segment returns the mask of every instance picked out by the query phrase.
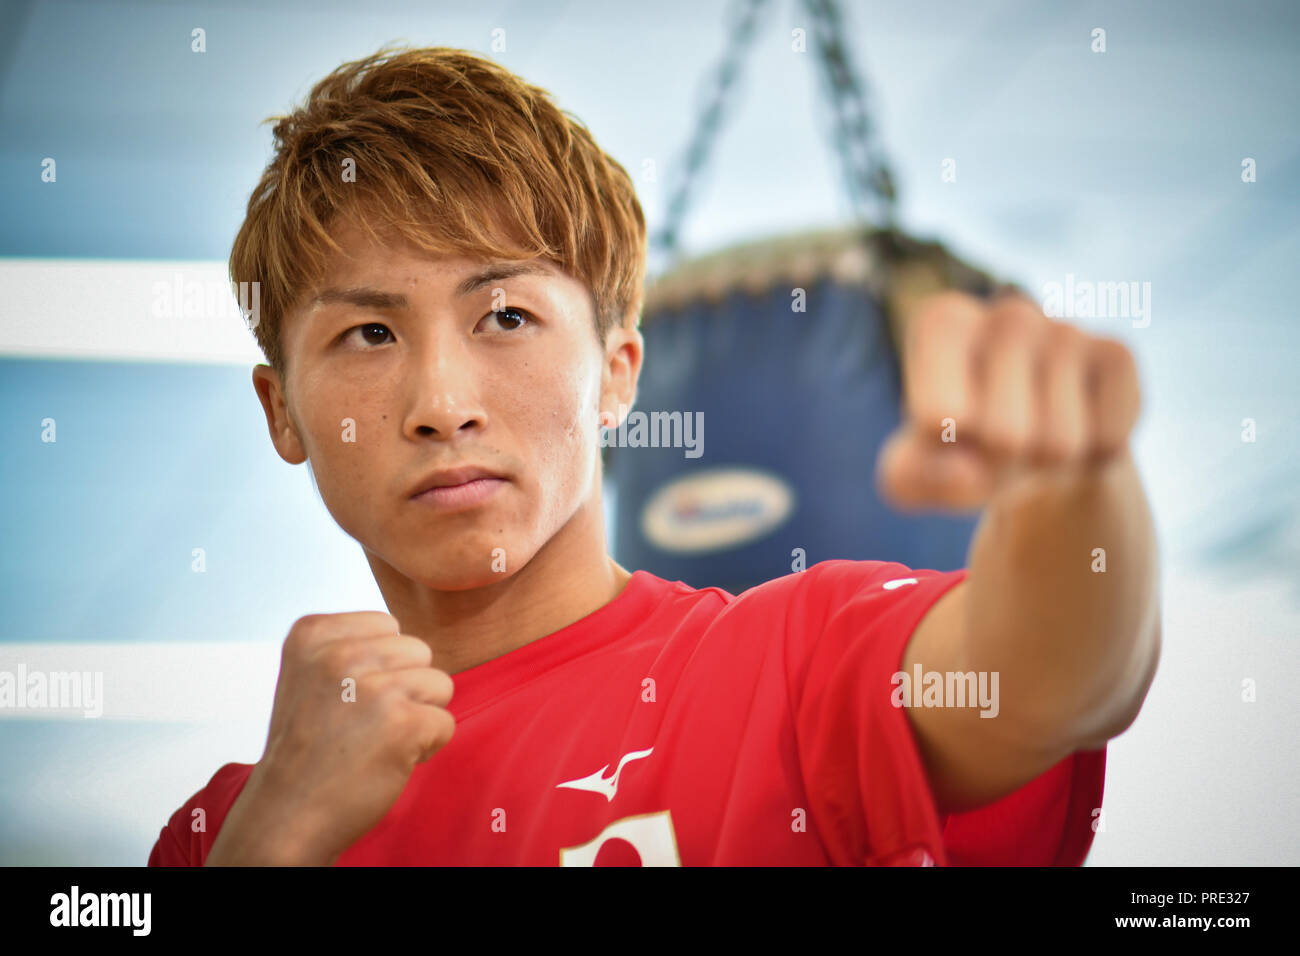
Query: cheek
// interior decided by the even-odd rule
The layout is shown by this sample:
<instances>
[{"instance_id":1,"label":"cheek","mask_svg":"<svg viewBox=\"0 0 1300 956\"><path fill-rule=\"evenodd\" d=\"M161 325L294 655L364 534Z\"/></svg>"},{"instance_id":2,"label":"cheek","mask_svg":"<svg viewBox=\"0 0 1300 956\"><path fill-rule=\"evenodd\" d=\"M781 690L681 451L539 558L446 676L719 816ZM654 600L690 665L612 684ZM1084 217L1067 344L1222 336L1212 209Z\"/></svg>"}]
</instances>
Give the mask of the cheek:
<instances>
[{"instance_id":1,"label":"cheek","mask_svg":"<svg viewBox=\"0 0 1300 956\"><path fill-rule=\"evenodd\" d=\"M362 394L340 387L336 380L334 387L305 390L301 405L309 410L299 419L307 452L313 463L313 472L322 497L337 518L339 508L346 509L354 502L364 503L364 495L357 491L371 485L371 471L384 459L379 446L382 432L382 401L375 394Z\"/></svg>"},{"instance_id":2,"label":"cheek","mask_svg":"<svg viewBox=\"0 0 1300 956\"><path fill-rule=\"evenodd\" d=\"M584 479L594 463L594 456L599 444L598 419L599 378L593 380L588 370L575 370L562 378L551 377L528 382L515 408L530 410L516 420L524 431L520 435L530 448L530 454L541 469L554 478L560 475Z\"/></svg>"},{"instance_id":3,"label":"cheek","mask_svg":"<svg viewBox=\"0 0 1300 956\"><path fill-rule=\"evenodd\" d=\"M599 375L575 374L564 392L568 402L557 408L556 425L562 432L564 443L575 457L579 457L584 464L590 463L599 439Z\"/></svg>"}]
</instances>

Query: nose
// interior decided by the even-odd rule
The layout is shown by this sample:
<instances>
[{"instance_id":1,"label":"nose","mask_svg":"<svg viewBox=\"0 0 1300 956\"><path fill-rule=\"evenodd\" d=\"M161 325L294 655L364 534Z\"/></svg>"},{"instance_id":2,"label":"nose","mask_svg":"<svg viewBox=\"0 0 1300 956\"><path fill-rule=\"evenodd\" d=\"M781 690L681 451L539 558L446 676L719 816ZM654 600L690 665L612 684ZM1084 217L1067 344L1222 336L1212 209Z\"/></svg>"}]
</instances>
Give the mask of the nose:
<instances>
[{"instance_id":1,"label":"nose","mask_svg":"<svg viewBox=\"0 0 1300 956\"><path fill-rule=\"evenodd\" d=\"M408 401L403 430L404 434L413 439L435 437L449 440L462 432L481 430L487 422L477 375L467 348L444 337L413 354L410 367L405 370L408 380Z\"/></svg>"}]
</instances>

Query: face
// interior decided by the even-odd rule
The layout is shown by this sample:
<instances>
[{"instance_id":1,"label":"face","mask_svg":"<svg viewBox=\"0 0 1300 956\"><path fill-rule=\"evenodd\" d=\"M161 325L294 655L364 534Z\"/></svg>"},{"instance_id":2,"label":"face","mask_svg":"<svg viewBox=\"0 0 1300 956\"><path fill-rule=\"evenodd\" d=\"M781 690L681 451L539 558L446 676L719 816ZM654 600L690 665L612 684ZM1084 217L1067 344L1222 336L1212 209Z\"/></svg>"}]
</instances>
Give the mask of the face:
<instances>
[{"instance_id":1,"label":"face","mask_svg":"<svg viewBox=\"0 0 1300 956\"><path fill-rule=\"evenodd\" d=\"M253 377L278 453L291 464L309 460L320 495L336 522L366 549L368 557L431 589L460 590L499 582L528 564L548 542L552 552L591 544L565 540L565 528L591 527L584 519L600 513L600 427L633 403L642 352L641 335L633 328L612 329L604 349L597 340L591 295L585 285L546 260L492 262L424 253L389 236L374 242L350 223L333 233L342 249L320 283L285 318L281 339L288 366L285 382L268 366L258 366ZM417 499L411 496L437 470L479 466L502 478Z\"/></svg>"}]
</instances>

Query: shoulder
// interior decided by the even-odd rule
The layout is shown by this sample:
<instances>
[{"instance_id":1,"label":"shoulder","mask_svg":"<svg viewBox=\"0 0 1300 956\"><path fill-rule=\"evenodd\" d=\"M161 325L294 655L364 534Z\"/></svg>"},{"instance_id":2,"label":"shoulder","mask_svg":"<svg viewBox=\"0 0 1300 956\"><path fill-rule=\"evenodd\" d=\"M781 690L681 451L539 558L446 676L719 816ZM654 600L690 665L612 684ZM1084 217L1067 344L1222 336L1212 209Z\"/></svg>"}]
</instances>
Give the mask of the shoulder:
<instances>
[{"instance_id":1,"label":"shoulder","mask_svg":"<svg viewBox=\"0 0 1300 956\"><path fill-rule=\"evenodd\" d=\"M795 681L844 679L851 682L868 672L888 676L898 671L906 647L930 609L965 580L965 569L948 572L910 568L898 562L828 560L783 580L784 616L783 637L788 668Z\"/></svg>"},{"instance_id":2,"label":"shoulder","mask_svg":"<svg viewBox=\"0 0 1300 956\"><path fill-rule=\"evenodd\" d=\"M966 570L946 572L913 569L897 562L835 559L819 562L806 569L774 578L734 595L716 588L692 590L682 596L683 620L699 620L712 641L722 641L727 634L749 647L766 646L769 652L785 654L790 674L798 674L802 663L814 658L839 659L854 645L889 643L888 654L902 657L902 647L891 647L911 635L930 608L964 579ZM702 613L707 597L708 611ZM755 639L766 634L767 640Z\"/></svg>"},{"instance_id":3,"label":"shoulder","mask_svg":"<svg viewBox=\"0 0 1300 956\"><path fill-rule=\"evenodd\" d=\"M895 561L832 559L816 563L806 569L775 577L735 595L719 587L696 588L679 581L664 585L675 600L669 603L675 614L691 616L707 606L711 623L714 627L764 625L794 635L819 632L847 616L847 626L854 627L878 618L891 620L911 630L929 606L966 576L965 569L948 572L911 568Z\"/></svg>"},{"instance_id":4,"label":"shoulder","mask_svg":"<svg viewBox=\"0 0 1300 956\"><path fill-rule=\"evenodd\" d=\"M899 607L930 603L965 577L965 569L948 572L925 569L913 569L895 561L833 559L820 562L804 570L773 579L745 592L737 600L749 600L767 605L782 604L788 608L794 618L807 625L824 624L847 608L866 614L882 613Z\"/></svg>"}]
</instances>

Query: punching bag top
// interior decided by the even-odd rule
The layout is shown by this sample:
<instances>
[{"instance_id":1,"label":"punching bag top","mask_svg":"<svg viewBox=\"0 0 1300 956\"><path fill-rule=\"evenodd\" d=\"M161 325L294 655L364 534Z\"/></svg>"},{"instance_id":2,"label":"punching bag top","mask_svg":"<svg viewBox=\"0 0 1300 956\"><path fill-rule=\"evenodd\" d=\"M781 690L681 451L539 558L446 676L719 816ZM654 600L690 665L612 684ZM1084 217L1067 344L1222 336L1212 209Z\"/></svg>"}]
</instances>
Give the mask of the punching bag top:
<instances>
[{"instance_id":1,"label":"punching bag top","mask_svg":"<svg viewBox=\"0 0 1300 956\"><path fill-rule=\"evenodd\" d=\"M682 262L655 279L647 288L644 315L648 318L657 313L679 310L689 304L704 302L717 304L738 288L759 296L777 286L809 285L829 276L845 283L862 282L873 288L880 280L881 259L870 247L870 234L859 228L811 230L736 244Z\"/></svg>"},{"instance_id":2,"label":"punching bag top","mask_svg":"<svg viewBox=\"0 0 1300 956\"><path fill-rule=\"evenodd\" d=\"M896 232L853 226L817 229L737 244L679 263L648 283L640 322L642 326L700 302L716 304L738 290L757 297L776 287L807 287L825 278L842 284L862 284L873 299L884 302L896 343L899 333L898 320L921 298L930 293L955 288L980 297L1021 290L963 262L948 252L940 242L918 240Z\"/></svg>"}]
</instances>

